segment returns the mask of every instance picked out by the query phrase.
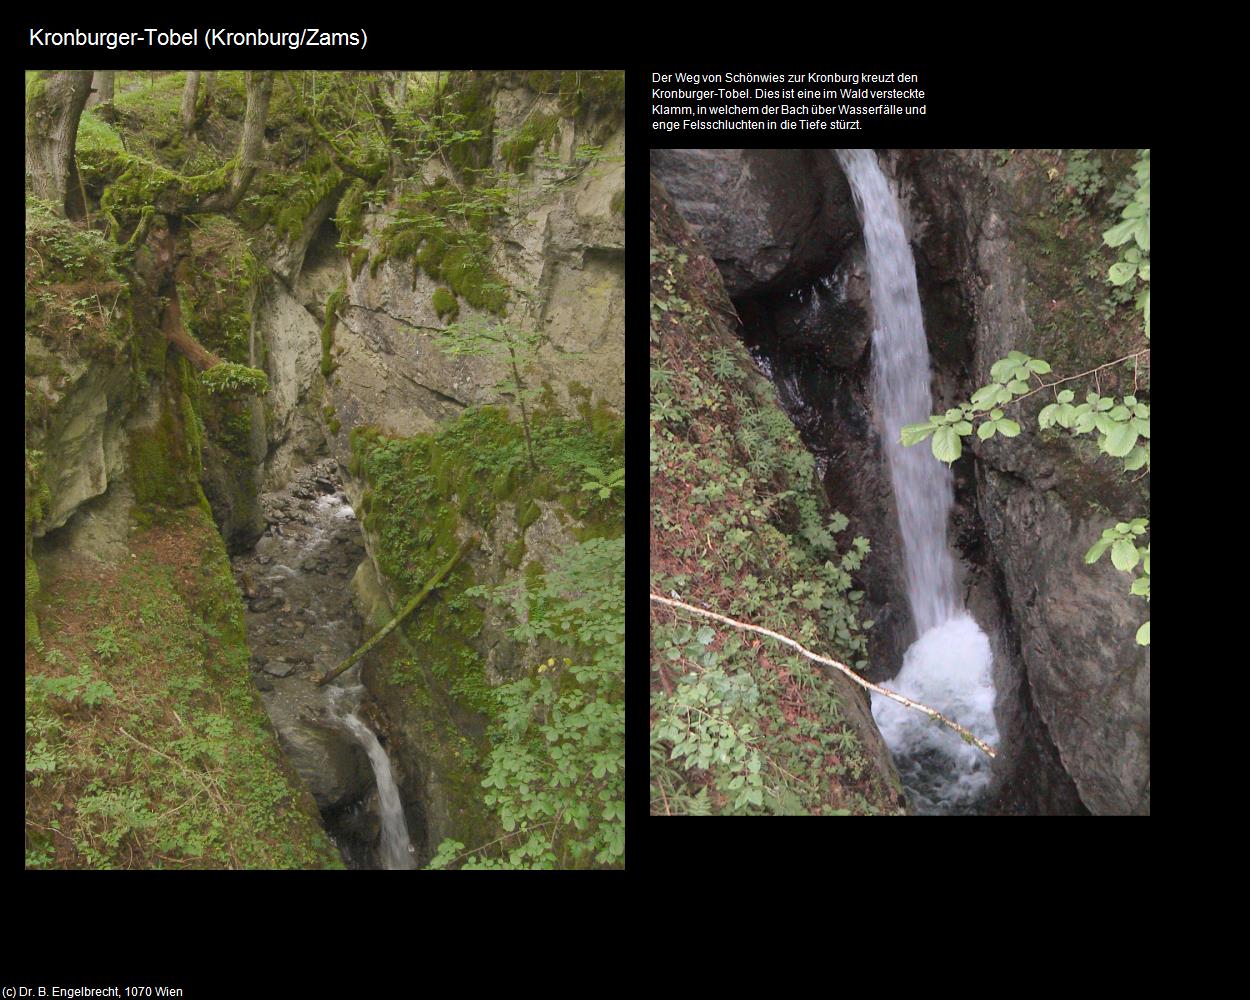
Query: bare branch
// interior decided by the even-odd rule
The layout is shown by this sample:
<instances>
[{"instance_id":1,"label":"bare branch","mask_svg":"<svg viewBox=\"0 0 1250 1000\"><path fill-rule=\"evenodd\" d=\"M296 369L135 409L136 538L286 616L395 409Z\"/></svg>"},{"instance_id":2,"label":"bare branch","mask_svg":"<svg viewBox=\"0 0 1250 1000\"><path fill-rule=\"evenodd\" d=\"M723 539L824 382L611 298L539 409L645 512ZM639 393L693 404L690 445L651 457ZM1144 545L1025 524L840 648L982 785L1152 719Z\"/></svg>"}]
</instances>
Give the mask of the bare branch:
<instances>
[{"instance_id":1,"label":"bare branch","mask_svg":"<svg viewBox=\"0 0 1250 1000\"><path fill-rule=\"evenodd\" d=\"M843 673L860 686L889 698L907 707L923 712L957 732L965 741L974 745L993 759L997 751L965 728L929 707L865 680L844 664L811 652L796 641L778 633L762 627L746 623L675 600L651 593L649 598L652 602L687 611L739 629L758 633L779 641L795 649L804 656L814 661L834 668Z\"/></svg>"}]
</instances>

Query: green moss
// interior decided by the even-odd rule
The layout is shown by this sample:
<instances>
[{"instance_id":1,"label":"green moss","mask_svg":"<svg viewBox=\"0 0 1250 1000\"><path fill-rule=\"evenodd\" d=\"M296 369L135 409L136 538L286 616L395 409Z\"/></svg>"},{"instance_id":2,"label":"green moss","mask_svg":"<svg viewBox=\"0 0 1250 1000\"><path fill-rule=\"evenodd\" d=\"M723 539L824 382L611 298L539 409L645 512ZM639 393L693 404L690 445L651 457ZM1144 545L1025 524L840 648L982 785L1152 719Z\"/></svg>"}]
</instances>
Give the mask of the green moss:
<instances>
[{"instance_id":1,"label":"green moss","mask_svg":"<svg viewBox=\"0 0 1250 1000\"><path fill-rule=\"evenodd\" d=\"M335 223L339 231L340 242L347 244L356 243L364 234L364 221L365 195L368 187L362 179L356 179L346 189L339 201L335 217Z\"/></svg>"},{"instance_id":2,"label":"green moss","mask_svg":"<svg viewBox=\"0 0 1250 1000\"><path fill-rule=\"evenodd\" d=\"M611 197L610 204L610 209L612 213L619 215L624 215L625 197L625 190L622 188Z\"/></svg>"},{"instance_id":3,"label":"green moss","mask_svg":"<svg viewBox=\"0 0 1250 1000\"><path fill-rule=\"evenodd\" d=\"M531 525L541 517L541 509L535 501L531 500L522 507L518 506L517 519L517 524L519 529L523 532Z\"/></svg>"},{"instance_id":4,"label":"green moss","mask_svg":"<svg viewBox=\"0 0 1250 1000\"><path fill-rule=\"evenodd\" d=\"M448 151L448 159L460 175L471 183L478 173L489 166L493 141L493 129L495 114L493 99L497 81L493 74L474 71L449 73L444 88L447 102L455 115L459 116L455 121L457 130L464 134L477 133L477 138L455 142Z\"/></svg>"},{"instance_id":5,"label":"green moss","mask_svg":"<svg viewBox=\"0 0 1250 1000\"><path fill-rule=\"evenodd\" d=\"M545 148L549 146L558 133L560 118L555 114L534 114L528 118L513 137L500 144L499 153L511 172L519 174L526 172L537 148L541 145Z\"/></svg>"},{"instance_id":6,"label":"green moss","mask_svg":"<svg viewBox=\"0 0 1250 1000\"><path fill-rule=\"evenodd\" d=\"M202 495L199 484L202 461L202 429L190 395L182 389L183 379L193 378L188 361L179 358L170 362L176 367L161 396L161 412L154 427L133 430L130 437L130 478L136 502L139 507L173 509L199 503Z\"/></svg>"},{"instance_id":7,"label":"green moss","mask_svg":"<svg viewBox=\"0 0 1250 1000\"><path fill-rule=\"evenodd\" d=\"M346 281L340 283L328 297L325 308L325 317L321 333L321 341L322 353L320 369L324 378L328 379L338 367L331 354L334 343L333 337L338 318L337 311L342 305L346 298Z\"/></svg>"},{"instance_id":8,"label":"green moss","mask_svg":"<svg viewBox=\"0 0 1250 1000\"><path fill-rule=\"evenodd\" d=\"M41 649L43 646L36 606L40 590L40 580L37 566L33 558L27 554L25 561L25 642Z\"/></svg>"},{"instance_id":9,"label":"green moss","mask_svg":"<svg viewBox=\"0 0 1250 1000\"><path fill-rule=\"evenodd\" d=\"M524 538L520 537L505 550L505 561L510 568L517 569L523 560L526 553L526 544Z\"/></svg>"},{"instance_id":10,"label":"green moss","mask_svg":"<svg viewBox=\"0 0 1250 1000\"><path fill-rule=\"evenodd\" d=\"M431 299L431 303L440 321L445 322L453 321L459 316L459 305L454 293L444 287L439 287L434 292Z\"/></svg>"},{"instance_id":11,"label":"green moss","mask_svg":"<svg viewBox=\"0 0 1250 1000\"><path fill-rule=\"evenodd\" d=\"M357 278L364 265L369 259L369 252L367 248L363 247L358 247L352 254L350 262L351 276L353 281Z\"/></svg>"}]
</instances>

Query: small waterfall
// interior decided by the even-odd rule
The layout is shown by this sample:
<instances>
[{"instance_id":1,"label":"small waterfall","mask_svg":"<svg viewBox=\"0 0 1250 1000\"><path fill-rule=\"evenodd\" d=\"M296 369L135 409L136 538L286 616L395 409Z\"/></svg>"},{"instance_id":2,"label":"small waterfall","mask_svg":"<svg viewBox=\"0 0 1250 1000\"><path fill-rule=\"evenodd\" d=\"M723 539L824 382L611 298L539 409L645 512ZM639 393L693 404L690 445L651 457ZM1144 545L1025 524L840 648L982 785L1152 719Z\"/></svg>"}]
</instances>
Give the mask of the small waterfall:
<instances>
[{"instance_id":1,"label":"small waterfall","mask_svg":"<svg viewBox=\"0 0 1250 1000\"><path fill-rule=\"evenodd\" d=\"M366 751L377 782L380 806L381 834L380 859L386 870L405 870L415 868L414 851L410 842L402 804L393 776L389 758L373 732L353 711L343 712L341 705L343 689L333 688L331 694L331 712L353 735ZM350 689L357 692L363 689Z\"/></svg>"},{"instance_id":2,"label":"small waterfall","mask_svg":"<svg viewBox=\"0 0 1250 1000\"><path fill-rule=\"evenodd\" d=\"M947 542L947 524L954 498L950 469L935 459L927 445L903 447L899 435L903 425L925 421L932 412L930 360L923 324L914 260L903 226L899 206L872 150L834 150L850 185L863 228L873 309L873 397L898 509L909 599L918 635L891 687L954 718L991 744L998 740L993 714L992 656L988 639L963 608L956 588L954 564ZM873 697L873 713L895 757L916 812L967 812L990 780L988 761L951 731L887 699Z\"/></svg>"}]
</instances>

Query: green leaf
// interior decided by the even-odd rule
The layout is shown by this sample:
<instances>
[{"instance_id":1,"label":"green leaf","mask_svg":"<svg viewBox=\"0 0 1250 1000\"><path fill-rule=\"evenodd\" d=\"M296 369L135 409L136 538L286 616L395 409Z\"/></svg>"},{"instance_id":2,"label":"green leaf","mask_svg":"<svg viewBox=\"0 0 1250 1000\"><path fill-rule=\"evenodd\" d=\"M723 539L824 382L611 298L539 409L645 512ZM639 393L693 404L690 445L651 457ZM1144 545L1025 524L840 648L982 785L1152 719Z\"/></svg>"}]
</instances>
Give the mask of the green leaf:
<instances>
[{"instance_id":1,"label":"green leaf","mask_svg":"<svg viewBox=\"0 0 1250 1000\"><path fill-rule=\"evenodd\" d=\"M1138 445L1125 457L1124 468L1127 471L1134 471L1140 468L1146 463L1148 456L1145 448Z\"/></svg>"},{"instance_id":2,"label":"green leaf","mask_svg":"<svg viewBox=\"0 0 1250 1000\"><path fill-rule=\"evenodd\" d=\"M1136 220L1129 219L1111 228L1103 233L1104 242L1108 245L1114 247L1119 246L1131 239L1138 224Z\"/></svg>"},{"instance_id":3,"label":"green leaf","mask_svg":"<svg viewBox=\"0 0 1250 1000\"><path fill-rule=\"evenodd\" d=\"M1131 423L1119 423L1107 436L1103 449L1109 454L1115 457L1125 457L1133 450L1138 437L1138 433Z\"/></svg>"},{"instance_id":4,"label":"green leaf","mask_svg":"<svg viewBox=\"0 0 1250 1000\"><path fill-rule=\"evenodd\" d=\"M1020 394L1027 392L1029 387L1027 381L1020 379L1016 379L1007 384L1007 388L1011 393Z\"/></svg>"},{"instance_id":5,"label":"green leaf","mask_svg":"<svg viewBox=\"0 0 1250 1000\"><path fill-rule=\"evenodd\" d=\"M1111 544L1112 539L1102 537L1085 553L1084 560L1087 564L1094 564Z\"/></svg>"},{"instance_id":6,"label":"green leaf","mask_svg":"<svg viewBox=\"0 0 1250 1000\"><path fill-rule=\"evenodd\" d=\"M1016 365L1015 361L1008 359L1002 359L994 363L991 369L991 377L997 381L1005 381L1009 373Z\"/></svg>"},{"instance_id":7,"label":"green leaf","mask_svg":"<svg viewBox=\"0 0 1250 1000\"><path fill-rule=\"evenodd\" d=\"M973 428L972 424L964 419L953 425L955 432L961 436L969 434L972 432Z\"/></svg>"},{"instance_id":8,"label":"green leaf","mask_svg":"<svg viewBox=\"0 0 1250 1000\"><path fill-rule=\"evenodd\" d=\"M1136 634L1136 640L1139 644L1148 646L1150 644L1149 621L1146 621L1139 629Z\"/></svg>"},{"instance_id":9,"label":"green leaf","mask_svg":"<svg viewBox=\"0 0 1250 1000\"><path fill-rule=\"evenodd\" d=\"M1014 437L1020 435L1020 427L1018 423L1010 419L1005 418L997 422L997 428L999 433L1006 437Z\"/></svg>"},{"instance_id":10,"label":"green leaf","mask_svg":"<svg viewBox=\"0 0 1250 1000\"><path fill-rule=\"evenodd\" d=\"M933 436L932 447L932 452L937 459L948 464L952 463L961 456L962 444L959 436L951 426L944 426L937 429Z\"/></svg>"},{"instance_id":11,"label":"green leaf","mask_svg":"<svg viewBox=\"0 0 1250 1000\"><path fill-rule=\"evenodd\" d=\"M982 440L987 440L995 434L996 430L996 422L992 421L988 421L981 424L977 429L978 437Z\"/></svg>"},{"instance_id":12,"label":"green leaf","mask_svg":"<svg viewBox=\"0 0 1250 1000\"><path fill-rule=\"evenodd\" d=\"M1139 562L1139 555L1137 547L1130 539L1120 539L1113 544L1111 554L1112 561L1116 568L1122 571L1131 570Z\"/></svg>"},{"instance_id":13,"label":"green leaf","mask_svg":"<svg viewBox=\"0 0 1250 1000\"><path fill-rule=\"evenodd\" d=\"M1150 583L1149 576L1143 576L1134 581L1131 590L1132 595L1149 597L1150 589Z\"/></svg>"},{"instance_id":14,"label":"green leaf","mask_svg":"<svg viewBox=\"0 0 1250 1000\"><path fill-rule=\"evenodd\" d=\"M1034 359L1027 362L1027 367L1032 371L1038 374L1048 374L1052 369L1048 362L1038 359Z\"/></svg>"},{"instance_id":15,"label":"green leaf","mask_svg":"<svg viewBox=\"0 0 1250 1000\"><path fill-rule=\"evenodd\" d=\"M1137 271L1137 265L1129 262L1119 262L1111 266L1108 275L1111 283L1117 286L1121 286L1125 284L1133 278Z\"/></svg>"},{"instance_id":16,"label":"green leaf","mask_svg":"<svg viewBox=\"0 0 1250 1000\"><path fill-rule=\"evenodd\" d=\"M936 425L931 423L904 425L901 429L901 444L909 447L923 440L936 430Z\"/></svg>"},{"instance_id":17,"label":"green leaf","mask_svg":"<svg viewBox=\"0 0 1250 1000\"><path fill-rule=\"evenodd\" d=\"M1038 415L1038 420L1039 428L1045 429L1051 426L1055 421L1057 413L1059 408L1058 404L1050 404L1042 408Z\"/></svg>"},{"instance_id":18,"label":"green leaf","mask_svg":"<svg viewBox=\"0 0 1250 1000\"><path fill-rule=\"evenodd\" d=\"M995 382L978 389L972 396L970 401L974 408L979 409L986 409L992 405L1001 386Z\"/></svg>"},{"instance_id":19,"label":"green leaf","mask_svg":"<svg viewBox=\"0 0 1250 1000\"><path fill-rule=\"evenodd\" d=\"M1057 396L1057 401L1062 404L1071 402L1074 398L1074 392L1071 390L1061 390Z\"/></svg>"}]
</instances>

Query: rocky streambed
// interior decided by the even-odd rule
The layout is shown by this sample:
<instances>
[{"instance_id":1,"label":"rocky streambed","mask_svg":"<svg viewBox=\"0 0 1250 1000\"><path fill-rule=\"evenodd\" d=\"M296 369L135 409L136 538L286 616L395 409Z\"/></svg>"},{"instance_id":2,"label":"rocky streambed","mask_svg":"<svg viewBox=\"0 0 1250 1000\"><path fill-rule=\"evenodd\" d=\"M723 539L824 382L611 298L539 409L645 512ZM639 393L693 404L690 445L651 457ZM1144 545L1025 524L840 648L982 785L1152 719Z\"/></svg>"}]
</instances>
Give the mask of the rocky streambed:
<instances>
[{"instance_id":1,"label":"rocky streambed","mask_svg":"<svg viewBox=\"0 0 1250 1000\"><path fill-rule=\"evenodd\" d=\"M348 657L362 640L362 622L353 604L350 581L365 552L359 526L342 487L335 461L328 460L296 470L284 490L261 495L261 506L269 526L252 550L233 557L233 569L246 605L245 617L253 676L284 752L313 794L327 828L350 868L397 868L378 852L383 839L381 802L375 773L358 728L346 720L351 713L386 743L386 724L360 684L358 665L325 687L317 687L316 679Z\"/></svg>"}]
</instances>

